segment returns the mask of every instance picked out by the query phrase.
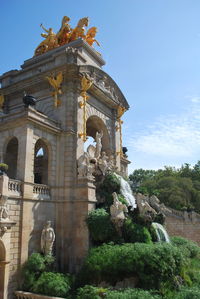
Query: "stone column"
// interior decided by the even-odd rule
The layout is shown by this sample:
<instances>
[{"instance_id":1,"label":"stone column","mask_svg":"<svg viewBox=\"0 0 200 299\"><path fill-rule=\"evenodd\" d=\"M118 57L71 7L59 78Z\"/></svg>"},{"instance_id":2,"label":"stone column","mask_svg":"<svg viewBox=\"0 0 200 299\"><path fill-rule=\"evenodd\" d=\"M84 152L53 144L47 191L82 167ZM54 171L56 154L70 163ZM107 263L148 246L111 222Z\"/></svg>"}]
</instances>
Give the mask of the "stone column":
<instances>
[{"instance_id":1,"label":"stone column","mask_svg":"<svg viewBox=\"0 0 200 299\"><path fill-rule=\"evenodd\" d=\"M21 135L19 138L18 161L18 178L23 181L23 201L22 206L21 239L21 265L27 260L28 256L28 250L29 240L32 229L32 210L33 204L31 201L33 197L33 190L34 176L33 172L34 162L34 148L33 129L31 125L26 127L22 128Z\"/></svg>"},{"instance_id":2,"label":"stone column","mask_svg":"<svg viewBox=\"0 0 200 299\"><path fill-rule=\"evenodd\" d=\"M72 230L73 240L70 265L70 270L73 272L77 272L80 268L82 264L84 258L87 254L89 249L89 232L87 228L86 221L88 214L91 210L95 209L96 199L96 189L91 178L83 177L85 178L78 178L77 190L76 195L76 199L73 205L73 226Z\"/></svg>"}]
</instances>

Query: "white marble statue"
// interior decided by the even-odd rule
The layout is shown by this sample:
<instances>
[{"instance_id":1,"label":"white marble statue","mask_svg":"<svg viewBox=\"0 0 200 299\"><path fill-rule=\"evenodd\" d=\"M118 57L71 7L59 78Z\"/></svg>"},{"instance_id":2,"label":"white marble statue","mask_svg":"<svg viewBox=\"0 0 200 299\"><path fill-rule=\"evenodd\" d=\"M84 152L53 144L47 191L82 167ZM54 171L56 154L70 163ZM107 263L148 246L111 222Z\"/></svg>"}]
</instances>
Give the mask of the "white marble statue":
<instances>
[{"instance_id":1,"label":"white marble statue","mask_svg":"<svg viewBox=\"0 0 200 299\"><path fill-rule=\"evenodd\" d=\"M52 250L55 239L55 235L54 230L51 226L51 221L47 221L47 222L44 227L42 231L41 238L41 250L44 255L52 255Z\"/></svg>"},{"instance_id":2,"label":"white marble statue","mask_svg":"<svg viewBox=\"0 0 200 299\"><path fill-rule=\"evenodd\" d=\"M77 163L78 165L78 176L79 178L84 177L93 178L93 173L95 169L96 159L93 158L93 159L89 156L88 152L84 152L79 158ZM90 162L91 158L93 162L93 163Z\"/></svg>"},{"instance_id":3,"label":"white marble statue","mask_svg":"<svg viewBox=\"0 0 200 299\"><path fill-rule=\"evenodd\" d=\"M115 158L113 154L112 153L109 157L108 162L108 171L116 171L117 167L116 166Z\"/></svg>"},{"instance_id":4,"label":"white marble statue","mask_svg":"<svg viewBox=\"0 0 200 299\"><path fill-rule=\"evenodd\" d=\"M98 161L98 165L100 169L101 170L103 175L105 175L105 174L108 169L108 165L109 167L108 163L109 159L105 152L102 152L102 154Z\"/></svg>"},{"instance_id":5,"label":"white marble statue","mask_svg":"<svg viewBox=\"0 0 200 299\"><path fill-rule=\"evenodd\" d=\"M9 219L8 215L7 200L7 196L4 196L0 195L0 221L8 221Z\"/></svg>"},{"instance_id":6,"label":"white marble statue","mask_svg":"<svg viewBox=\"0 0 200 299\"><path fill-rule=\"evenodd\" d=\"M102 148L102 144L101 140L103 136L103 131L100 132L100 134L97 130L95 140L96 141L96 145L95 158L98 159L100 157Z\"/></svg>"},{"instance_id":7,"label":"white marble statue","mask_svg":"<svg viewBox=\"0 0 200 299\"><path fill-rule=\"evenodd\" d=\"M128 213L128 211L127 206L119 201L116 191L112 193L113 199L113 203L110 207L111 220L114 224L116 229L121 236L121 229L126 218L124 213Z\"/></svg>"},{"instance_id":8,"label":"white marble statue","mask_svg":"<svg viewBox=\"0 0 200 299\"><path fill-rule=\"evenodd\" d=\"M79 158L77 163L78 165L78 176L81 177L86 177L88 174L88 166L90 162L89 160L89 156L87 152L84 152Z\"/></svg>"}]
</instances>

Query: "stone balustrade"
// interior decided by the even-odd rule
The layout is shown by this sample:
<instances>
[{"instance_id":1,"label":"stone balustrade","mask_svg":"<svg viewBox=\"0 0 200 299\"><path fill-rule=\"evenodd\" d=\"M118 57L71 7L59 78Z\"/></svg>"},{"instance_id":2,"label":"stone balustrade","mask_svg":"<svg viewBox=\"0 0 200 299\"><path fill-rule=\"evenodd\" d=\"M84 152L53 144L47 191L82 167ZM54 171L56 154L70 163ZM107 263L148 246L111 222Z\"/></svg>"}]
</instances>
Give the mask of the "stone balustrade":
<instances>
[{"instance_id":1,"label":"stone balustrade","mask_svg":"<svg viewBox=\"0 0 200 299\"><path fill-rule=\"evenodd\" d=\"M50 190L49 186L41 184L34 184L33 187L33 198L36 199L34 198L41 199L50 199Z\"/></svg>"},{"instance_id":2,"label":"stone balustrade","mask_svg":"<svg viewBox=\"0 0 200 299\"><path fill-rule=\"evenodd\" d=\"M15 294L17 298L18 299L63 299L65 298L57 297L53 297L42 295L31 293L30 292L16 291Z\"/></svg>"},{"instance_id":3,"label":"stone balustrade","mask_svg":"<svg viewBox=\"0 0 200 299\"><path fill-rule=\"evenodd\" d=\"M9 197L21 197L22 193L21 189L22 185L22 182L17 180L9 179L8 184L8 193Z\"/></svg>"}]
</instances>

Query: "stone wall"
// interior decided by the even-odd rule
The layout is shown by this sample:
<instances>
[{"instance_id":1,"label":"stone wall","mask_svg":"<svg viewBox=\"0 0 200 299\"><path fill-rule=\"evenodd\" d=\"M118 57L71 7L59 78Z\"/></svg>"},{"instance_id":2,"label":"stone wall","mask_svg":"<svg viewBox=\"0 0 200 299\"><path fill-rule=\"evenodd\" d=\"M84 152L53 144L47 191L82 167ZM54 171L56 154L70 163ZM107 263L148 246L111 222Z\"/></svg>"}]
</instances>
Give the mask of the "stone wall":
<instances>
[{"instance_id":1,"label":"stone wall","mask_svg":"<svg viewBox=\"0 0 200 299\"><path fill-rule=\"evenodd\" d=\"M10 219L16 223L17 224L13 226L11 230L10 249L10 265L9 263L10 270L9 268L10 273L9 277L8 298L12 298L13 294L13 290L14 291L17 289L18 285L19 275L20 255L20 236L21 216L22 211L21 208L21 201L19 198L18 200L14 199L9 199L9 213Z\"/></svg>"},{"instance_id":2,"label":"stone wall","mask_svg":"<svg viewBox=\"0 0 200 299\"><path fill-rule=\"evenodd\" d=\"M9 213L10 219L16 223L11 230L10 247L9 280L9 284L8 291L9 289L8 298L13 298L13 292L19 287L20 275L20 266L23 259L21 250L22 234L23 236L23 241L25 236L27 237L25 244L27 248L26 251L29 255L34 252L40 252L40 244L41 232L47 220L51 220L54 227L55 221L55 202L51 201L41 200L34 200L28 201L28 210L26 206L26 215L25 215L27 226L22 229L21 228L22 223L23 199L12 199L14 198L8 200L9 209Z\"/></svg>"},{"instance_id":3,"label":"stone wall","mask_svg":"<svg viewBox=\"0 0 200 299\"><path fill-rule=\"evenodd\" d=\"M200 215L194 212L184 212L173 210L171 211L173 212L166 215L166 221L165 226L167 231L170 236L180 236L188 239L198 243L200 246Z\"/></svg>"}]
</instances>

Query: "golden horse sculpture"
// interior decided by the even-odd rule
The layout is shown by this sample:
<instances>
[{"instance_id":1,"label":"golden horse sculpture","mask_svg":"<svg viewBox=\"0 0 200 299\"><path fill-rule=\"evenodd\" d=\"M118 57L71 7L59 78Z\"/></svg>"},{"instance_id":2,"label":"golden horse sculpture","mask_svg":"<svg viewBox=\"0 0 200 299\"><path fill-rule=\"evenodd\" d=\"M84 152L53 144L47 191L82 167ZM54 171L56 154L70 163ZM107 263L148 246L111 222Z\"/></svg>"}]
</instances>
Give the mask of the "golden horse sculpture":
<instances>
[{"instance_id":1,"label":"golden horse sculpture","mask_svg":"<svg viewBox=\"0 0 200 299\"><path fill-rule=\"evenodd\" d=\"M97 45L100 46L99 42L95 39L96 34L97 32L97 28L95 27L91 27L91 28L87 30L89 31L87 31L85 39L87 43L91 46L93 46L93 44L95 41Z\"/></svg>"},{"instance_id":2,"label":"golden horse sculpture","mask_svg":"<svg viewBox=\"0 0 200 299\"><path fill-rule=\"evenodd\" d=\"M89 18L85 17L79 20L77 25L73 30L70 26L69 21L70 23L70 18L66 16L64 16L62 20L61 27L57 34L54 33L52 28L46 29L41 23L40 27L48 34L42 33L41 36L45 38L39 45L36 49L34 55L35 56L41 55L42 54L57 47L62 46L66 44L79 38L81 38L85 40L90 46L93 46L94 41L99 47L100 45L98 42L95 38L97 32L97 28L95 27L91 27L86 33L86 26L87 28L89 22Z\"/></svg>"},{"instance_id":3,"label":"golden horse sculpture","mask_svg":"<svg viewBox=\"0 0 200 299\"><path fill-rule=\"evenodd\" d=\"M58 33L57 32L57 37L59 46L61 46L68 43L69 42L72 31L72 30L69 24L70 18L66 16L64 16L62 20L61 28L60 29Z\"/></svg>"},{"instance_id":4,"label":"golden horse sculpture","mask_svg":"<svg viewBox=\"0 0 200 299\"><path fill-rule=\"evenodd\" d=\"M87 17L83 17L85 18L80 19L77 25L72 31L70 38L70 42L75 40L79 38L81 38L85 39L86 36L85 27L87 27L89 23L89 18Z\"/></svg>"},{"instance_id":5,"label":"golden horse sculpture","mask_svg":"<svg viewBox=\"0 0 200 299\"><path fill-rule=\"evenodd\" d=\"M50 84L54 89L53 93L52 91L52 95L54 98L54 105L56 108L61 105L61 101L58 97L58 95L62 94L62 92L61 85L63 80L63 76L62 72L60 72L56 75L58 76L53 76L49 77L47 76L46 78Z\"/></svg>"}]
</instances>

